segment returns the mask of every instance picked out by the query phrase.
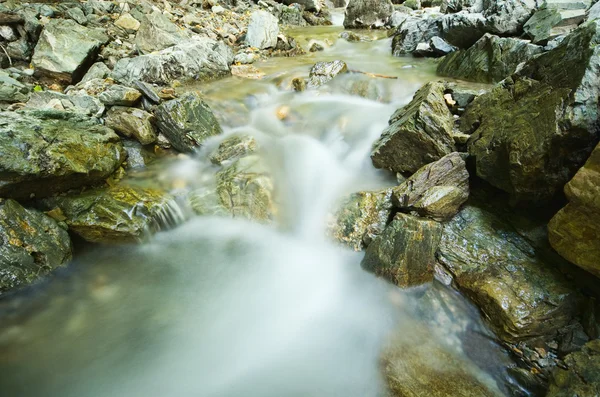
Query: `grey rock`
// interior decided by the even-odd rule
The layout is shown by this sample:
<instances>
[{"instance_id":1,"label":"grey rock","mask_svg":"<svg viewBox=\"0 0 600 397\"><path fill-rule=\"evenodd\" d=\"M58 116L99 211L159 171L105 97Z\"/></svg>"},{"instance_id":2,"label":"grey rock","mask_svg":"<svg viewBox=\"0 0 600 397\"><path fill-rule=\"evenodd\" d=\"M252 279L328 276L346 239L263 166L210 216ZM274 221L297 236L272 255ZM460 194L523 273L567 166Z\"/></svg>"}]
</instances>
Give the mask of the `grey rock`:
<instances>
[{"instance_id":1,"label":"grey rock","mask_svg":"<svg viewBox=\"0 0 600 397\"><path fill-rule=\"evenodd\" d=\"M288 5L295 4L293 3L299 4L304 7L305 11L318 12L321 10L321 5L319 0L283 0L284 4Z\"/></svg>"},{"instance_id":2,"label":"grey rock","mask_svg":"<svg viewBox=\"0 0 600 397\"><path fill-rule=\"evenodd\" d=\"M486 19L482 14L476 13L466 13L462 12L460 13L444 15L441 19L441 37L451 44L460 48L467 48L471 46L486 33Z\"/></svg>"},{"instance_id":3,"label":"grey rock","mask_svg":"<svg viewBox=\"0 0 600 397\"><path fill-rule=\"evenodd\" d=\"M29 98L29 92L28 88L17 80L2 72L0 72L0 102L14 103L17 102L26 102Z\"/></svg>"},{"instance_id":4,"label":"grey rock","mask_svg":"<svg viewBox=\"0 0 600 397\"><path fill-rule=\"evenodd\" d=\"M26 286L40 279L58 267L66 265L72 258L72 246L68 233L62 228L50 217L36 210L24 208L14 200L0 199L0 296L6 293Z\"/></svg>"},{"instance_id":5,"label":"grey rock","mask_svg":"<svg viewBox=\"0 0 600 397\"><path fill-rule=\"evenodd\" d=\"M445 40L437 36L433 36L429 42L429 45L433 52L437 56L443 56L455 51L459 49L457 47L450 44Z\"/></svg>"},{"instance_id":6,"label":"grey rock","mask_svg":"<svg viewBox=\"0 0 600 397\"><path fill-rule=\"evenodd\" d=\"M483 0L483 8L486 19L487 31L494 34L503 35L517 35L521 33L523 26L533 13L537 5L536 0Z\"/></svg>"},{"instance_id":7,"label":"grey rock","mask_svg":"<svg viewBox=\"0 0 600 397\"><path fill-rule=\"evenodd\" d=\"M371 158L375 167L388 169L397 172L416 172L423 166L437 160L454 151L454 144L452 136L453 124L453 118L447 106L444 98L445 86L437 81L427 84L418 91L411 102L406 106L397 110L390 119L389 126L374 145Z\"/></svg>"},{"instance_id":8,"label":"grey rock","mask_svg":"<svg viewBox=\"0 0 600 397\"><path fill-rule=\"evenodd\" d=\"M158 130L167 138L174 148L181 152L192 152L201 146L203 141L208 138L222 133L222 129L210 108L197 94L190 93L180 98L165 102L157 108L156 114Z\"/></svg>"},{"instance_id":9,"label":"grey rock","mask_svg":"<svg viewBox=\"0 0 600 397\"><path fill-rule=\"evenodd\" d=\"M135 43L136 47L141 54L147 54L155 51L159 51L172 46L176 45L189 38L188 34L170 21L168 17L157 11L147 15L142 19L135 38Z\"/></svg>"},{"instance_id":10,"label":"grey rock","mask_svg":"<svg viewBox=\"0 0 600 397\"><path fill-rule=\"evenodd\" d=\"M413 53L416 49L419 43L426 43L434 37L442 35L442 28L441 19L438 17L422 18L410 16L404 20L397 30L392 42L392 52L394 56L400 56Z\"/></svg>"},{"instance_id":11,"label":"grey rock","mask_svg":"<svg viewBox=\"0 0 600 397\"><path fill-rule=\"evenodd\" d=\"M253 136L247 135L232 135L221 142L217 149L214 150L210 155L211 162L216 165L222 165L230 163L240 158L254 153L257 149L257 143Z\"/></svg>"},{"instance_id":12,"label":"grey rock","mask_svg":"<svg viewBox=\"0 0 600 397\"><path fill-rule=\"evenodd\" d=\"M103 104L111 106L115 105L120 106L133 106L141 99L142 95L138 90L128 87L116 84L112 84L97 96Z\"/></svg>"},{"instance_id":13,"label":"grey rock","mask_svg":"<svg viewBox=\"0 0 600 397\"><path fill-rule=\"evenodd\" d=\"M160 98L156 93L152 86L147 83L145 83L141 81L135 81L134 84L144 97L154 104L156 104L160 103L161 99Z\"/></svg>"},{"instance_id":14,"label":"grey rock","mask_svg":"<svg viewBox=\"0 0 600 397\"><path fill-rule=\"evenodd\" d=\"M440 7L440 11L443 13L454 13L462 11L467 9L473 6L476 2L476 0L442 0Z\"/></svg>"},{"instance_id":15,"label":"grey rock","mask_svg":"<svg viewBox=\"0 0 600 397\"><path fill-rule=\"evenodd\" d=\"M153 143L157 140L157 135L154 128L155 117L151 114L140 109L119 106L115 106L108 111L105 120L106 126L113 129L119 133L127 137L133 137L143 145L147 145Z\"/></svg>"},{"instance_id":16,"label":"grey rock","mask_svg":"<svg viewBox=\"0 0 600 397\"><path fill-rule=\"evenodd\" d=\"M230 48L223 43L207 38L195 38L153 54L144 55L133 58L120 59L115 66L112 75L115 80L130 84L138 80L143 82L167 85L176 79L181 80L209 80L230 74L230 66L233 61L233 54Z\"/></svg>"},{"instance_id":17,"label":"grey rock","mask_svg":"<svg viewBox=\"0 0 600 397\"><path fill-rule=\"evenodd\" d=\"M89 69L80 82L84 83L94 79L104 79L109 76L111 72L109 68L102 62L95 62Z\"/></svg>"},{"instance_id":18,"label":"grey rock","mask_svg":"<svg viewBox=\"0 0 600 397\"><path fill-rule=\"evenodd\" d=\"M76 82L85 74L86 69L93 61L101 46L110 39L103 31L84 27L71 20L51 20L45 27L35 48L32 63L36 70L36 74L69 83Z\"/></svg>"},{"instance_id":19,"label":"grey rock","mask_svg":"<svg viewBox=\"0 0 600 397\"><path fill-rule=\"evenodd\" d=\"M587 13L587 19L590 21L592 21L600 18L600 3L596 2L592 7L590 7Z\"/></svg>"},{"instance_id":20,"label":"grey rock","mask_svg":"<svg viewBox=\"0 0 600 397\"><path fill-rule=\"evenodd\" d=\"M345 12L344 27L347 28L380 28L384 26L394 10L393 5L390 0L349 0L349 2Z\"/></svg>"},{"instance_id":21,"label":"grey rock","mask_svg":"<svg viewBox=\"0 0 600 397\"><path fill-rule=\"evenodd\" d=\"M29 100L26 104L26 108L37 109L53 109L78 114L95 117L101 117L105 109L104 105L96 98L88 95L69 95L51 91L45 91L41 92L32 92Z\"/></svg>"},{"instance_id":22,"label":"grey rock","mask_svg":"<svg viewBox=\"0 0 600 397\"><path fill-rule=\"evenodd\" d=\"M532 40L533 43L546 43L552 36L553 28L561 23L562 19L559 11L554 8L544 8L536 11L530 19L525 24L523 28L525 35Z\"/></svg>"},{"instance_id":23,"label":"grey rock","mask_svg":"<svg viewBox=\"0 0 600 397\"><path fill-rule=\"evenodd\" d=\"M88 21L84 13L80 8L76 7L72 7L67 10L67 16L76 22L81 25L86 25Z\"/></svg>"},{"instance_id":24,"label":"grey rock","mask_svg":"<svg viewBox=\"0 0 600 397\"><path fill-rule=\"evenodd\" d=\"M277 44L277 37L279 33L278 19L271 14L265 11L254 11L251 16L245 41L249 46L261 49L270 48L274 48Z\"/></svg>"},{"instance_id":25,"label":"grey rock","mask_svg":"<svg viewBox=\"0 0 600 397\"><path fill-rule=\"evenodd\" d=\"M324 62L317 62L311 69L309 73L309 79L307 85L308 88L315 88L324 84L330 81L338 75L347 72L347 67L346 63L340 60Z\"/></svg>"}]
</instances>

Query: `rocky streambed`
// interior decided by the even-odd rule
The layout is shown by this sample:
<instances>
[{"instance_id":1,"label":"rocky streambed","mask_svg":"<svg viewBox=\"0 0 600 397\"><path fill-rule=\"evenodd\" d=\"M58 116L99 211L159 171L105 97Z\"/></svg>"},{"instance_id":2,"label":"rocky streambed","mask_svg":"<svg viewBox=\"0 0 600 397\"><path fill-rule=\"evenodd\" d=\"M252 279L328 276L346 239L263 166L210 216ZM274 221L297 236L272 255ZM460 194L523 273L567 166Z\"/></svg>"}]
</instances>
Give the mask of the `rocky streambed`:
<instances>
[{"instance_id":1,"label":"rocky streambed","mask_svg":"<svg viewBox=\"0 0 600 397\"><path fill-rule=\"evenodd\" d=\"M0 390L11 396L200 396L596 396L600 391L600 313L598 279L600 272L600 155L598 126L600 10L592 1L408 0L401 2L354 0L348 2L142 1L89 1L84 2L0 3L0 278Z\"/></svg>"}]
</instances>

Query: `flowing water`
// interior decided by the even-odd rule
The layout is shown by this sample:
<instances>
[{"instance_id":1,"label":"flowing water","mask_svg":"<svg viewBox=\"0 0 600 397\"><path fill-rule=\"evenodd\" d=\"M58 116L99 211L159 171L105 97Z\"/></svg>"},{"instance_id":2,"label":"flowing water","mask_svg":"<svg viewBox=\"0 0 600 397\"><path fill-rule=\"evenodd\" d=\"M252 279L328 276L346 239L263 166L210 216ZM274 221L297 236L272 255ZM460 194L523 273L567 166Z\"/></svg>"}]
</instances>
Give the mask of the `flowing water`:
<instances>
[{"instance_id":1,"label":"flowing water","mask_svg":"<svg viewBox=\"0 0 600 397\"><path fill-rule=\"evenodd\" d=\"M314 38L333 45L323 52L294 58L279 58L256 64L267 76L260 81L234 77L181 90L201 90L219 117L227 135L240 132L253 133L275 183L278 214L268 226L236 218L194 217L184 205L178 210L190 219L178 227L162 232L137 247L84 247L71 265L46 282L0 301L0 395L13 397L202 396L316 396L373 397L387 395L379 361L387 338L394 333L407 336L425 330L432 335L428 343L435 348L454 352L456 365L472 368L473 375L504 391L506 358L480 320L477 311L454 292L437 284L403 292L360 269L361 255L338 246L326 237L327 217L338 199L349 192L394 185L394 177L372 168L369 158L370 145L380 134L394 110L406 103L423 83L434 78L433 65L427 60L391 58L389 39L354 44L337 39L340 27L306 29L290 32L303 44ZM224 137L212 138L196 156L160 162L144 183L156 185L175 180L197 188L210 180L216 170L206 156ZM294 94L289 88L291 78L307 74L310 66L318 60L344 59L351 70L391 76L398 79L376 78L360 73L350 73L317 90ZM285 118L277 117L283 108L287 109Z\"/></svg>"}]
</instances>

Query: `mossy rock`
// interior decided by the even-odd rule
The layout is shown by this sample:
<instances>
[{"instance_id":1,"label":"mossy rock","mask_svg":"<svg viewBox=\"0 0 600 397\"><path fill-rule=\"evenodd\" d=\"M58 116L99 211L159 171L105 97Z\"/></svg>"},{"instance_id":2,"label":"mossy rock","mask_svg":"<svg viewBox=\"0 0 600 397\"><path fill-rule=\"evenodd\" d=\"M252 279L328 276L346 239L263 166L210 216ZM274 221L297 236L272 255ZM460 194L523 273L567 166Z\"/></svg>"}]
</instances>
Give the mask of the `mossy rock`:
<instances>
[{"instance_id":1,"label":"mossy rock","mask_svg":"<svg viewBox=\"0 0 600 397\"><path fill-rule=\"evenodd\" d=\"M0 196L16 198L44 197L56 193L83 186L103 183L120 165L125 159L126 155L119 137L112 130L83 117L63 112L53 111L30 111L21 113L9 112L0 112Z\"/></svg>"},{"instance_id":2,"label":"mossy rock","mask_svg":"<svg viewBox=\"0 0 600 397\"><path fill-rule=\"evenodd\" d=\"M571 353L564 360L566 368L557 368L553 374L548 392L547 397L570 397L574 396L583 397L594 397L600 395L600 339L596 339L586 344L580 352Z\"/></svg>"},{"instance_id":3,"label":"mossy rock","mask_svg":"<svg viewBox=\"0 0 600 397\"><path fill-rule=\"evenodd\" d=\"M55 220L38 211L25 208L15 201L0 199L0 296L4 293L30 284L49 273L57 267L65 265L71 260L72 254L71 240L65 229L59 226Z\"/></svg>"}]
</instances>

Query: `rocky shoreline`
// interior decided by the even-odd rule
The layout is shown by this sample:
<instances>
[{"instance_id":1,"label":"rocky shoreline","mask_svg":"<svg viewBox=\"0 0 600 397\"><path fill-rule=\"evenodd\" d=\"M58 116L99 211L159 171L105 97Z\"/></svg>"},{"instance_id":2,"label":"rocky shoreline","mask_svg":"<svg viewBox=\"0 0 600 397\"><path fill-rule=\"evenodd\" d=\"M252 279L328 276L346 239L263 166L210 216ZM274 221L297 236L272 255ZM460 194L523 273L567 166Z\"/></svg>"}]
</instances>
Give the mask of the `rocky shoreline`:
<instances>
[{"instance_id":1,"label":"rocky shoreline","mask_svg":"<svg viewBox=\"0 0 600 397\"><path fill-rule=\"evenodd\" d=\"M348 29L386 29L392 40L391 55L438 58L437 74L442 77L491 84L488 89L470 90L452 80L430 82L418 90L409 104L396 110L372 150L372 165L397 175L398 184L378 191L360 191L344 199L330 220L329 235L355 251L365 251L362 267L404 289L435 281L460 291L474 303L517 364L508 369L520 388L513 395L594 396L600 393L600 312L598 280L600 276L600 80L600 2L568 0L452 0L415 1L351 0L346 4L323 4L318 1L152 1L120 2L106 1L25 3L8 0L0 3L0 287L0 296L10 300L10 294L43 278L72 259L74 236L95 244L134 243L163 228L177 225L192 214L242 217L269 223L277 217L274 181L257 150L258 144L252 135L234 135L222 141L209 160L219 168L212 188L154 189L128 182L127 176L162 157L162 161L195 153L206 140L224 133L216 116L199 93L177 91L183 84L212 81L226 76L261 77L253 62L275 56L294 56L324 49L318 42L305 49L285 33L288 26L331 25L330 7L345 7L344 27ZM343 60L316 63L305 77L294 78L288 85L289 92L316 89L351 71ZM399 346L387 352L384 368L394 396L420 396L410 382L402 382ZM445 384L428 385L428 395L502 395L476 380L462 384L459 391ZM347 31L339 36L352 43L370 40L359 33ZM291 109L280 109L277 118L288 118Z\"/></svg>"}]
</instances>

